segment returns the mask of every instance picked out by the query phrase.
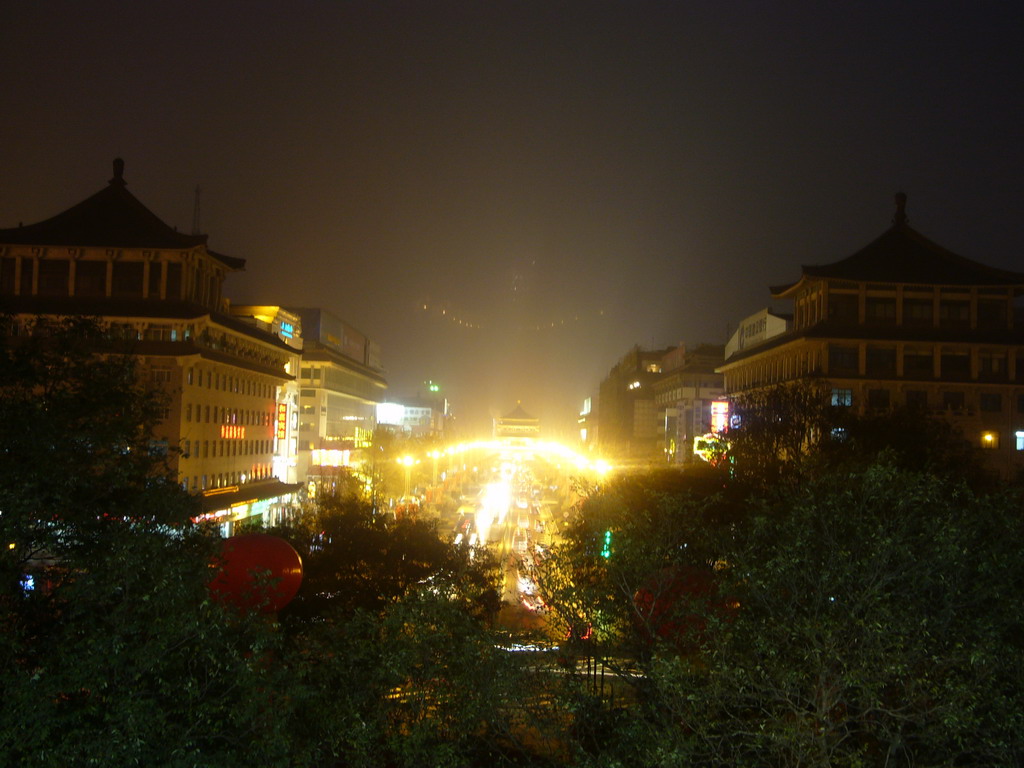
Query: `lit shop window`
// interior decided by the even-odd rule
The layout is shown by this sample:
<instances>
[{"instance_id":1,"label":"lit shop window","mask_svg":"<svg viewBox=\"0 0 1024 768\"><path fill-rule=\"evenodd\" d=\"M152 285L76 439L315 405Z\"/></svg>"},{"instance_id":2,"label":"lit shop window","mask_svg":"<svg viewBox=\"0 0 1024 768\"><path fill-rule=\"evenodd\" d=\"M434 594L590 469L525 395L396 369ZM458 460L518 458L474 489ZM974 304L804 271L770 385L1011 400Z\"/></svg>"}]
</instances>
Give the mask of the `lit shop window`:
<instances>
[{"instance_id":1,"label":"lit shop window","mask_svg":"<svg viewBox=\"0 0 1024 768\"><path fill-rule=\"evenodd\" d=\"M831 396L831 405L834 406L850 407L853 403L853 396L852 389L845 389L833 388Z\"/></svg>"},{"instance_id":2,"label":"lit shop window","mask_svg":"<svg viewBox=\"0 0 1024 768\"><path fill-rule=\"evenodd\" d=\"M1015 446L1018 451L1024 450L1024 431L1017 431L1015 434L1016 444Z\"/></svg>"}]
</instances>

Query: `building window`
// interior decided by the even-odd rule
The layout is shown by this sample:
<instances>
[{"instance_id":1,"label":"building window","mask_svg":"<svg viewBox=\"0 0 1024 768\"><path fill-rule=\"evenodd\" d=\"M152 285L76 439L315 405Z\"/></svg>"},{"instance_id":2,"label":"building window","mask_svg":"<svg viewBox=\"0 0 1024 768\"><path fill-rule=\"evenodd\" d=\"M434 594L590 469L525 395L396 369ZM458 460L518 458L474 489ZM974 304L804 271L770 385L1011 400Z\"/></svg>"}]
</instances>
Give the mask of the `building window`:
<instances>
[{"instance_id":1,"label":"building window","mask_svg":"<svg viewBox=\"0 0 1024 768\"><path fill-rule=\"evenodd\" d=\"M977 306L977 319L979 328L1005 328L1007 324L1007 302L1004 300L988 299L979 299Z\"/></svg>"},{"instance_id":2,"label":"building window","mask_svg":"<svg viewBox=\"0 0 1024 768\"><path fill-rule=\"evenodd\" d=\"M168 300L176 300L182 298L182 265L179 263L167 263L166 293L165 295Z\"/></svg>"},{"instance_id":3,"label":"building window","mask_svg":"<svg viewBox=\"0 0 1024 768\"><path fill-rule=\"evenodd\" d=\"M911 299L909 298L904 300L903 307L903 325L910 327L931 327L933 324L933 303L931 299Z\"/></svg>"},{"instance_id":4,"label":"building window","mask_svg":"<svg viewBox=\"0 0 1024 768\"><path fill-rule=\"evenodd\" d=\"M75 295L85 297L105 297L106 291L107 261L80 261L76 263L75 276Z\"/></svg>"},{"instance_id":5,"label":"building window","mask_svg":"<svg viewBox=\"0 0 1024 768\"><path fill-rule=\"evenodd\" d=\"M1015 447L1018 452L1024 450L1024 431L1017 431L1015 434Z\"/></svg>"},{"instance_id":6,"label":"building window","mask_svg":"<svg viewBox=\"0 0 1024 768\"><path fill-rule=\"evenodd\" d=\"M923 379L932 378L934 373L933 362L933 353L929 350L908 350L904 352L903 365L903 375L908 378Z\"/></svg>"},{"instance_id":7,"label":"building window","mask_svg":"<svg viewBox=\"0 0 1024 768\"><path fill-rule=\"evenodd\" d=\"M833 375L857 375L859 372L859 356L857 347L848 347L829 345L829 373Z\"/></svg>"},{"instance_id":8,"label":"building window","mask_svg":"<svg viewBox=\"0 0 1024 768\"><path fill-rule=\"evenodd\" d=\"M946 379L960 380L970 378L970 355L966 352L944 352L941 356L941 378Z\"/></svg>"},{"instance_id":9,"label":"building window","mask_svg":"<svg viewBox=\"0 0 1024 768\"><path fill-rule=\"evenodd\" d=\"M979 406L981 411L990 412L1002 412L1002 399L1000 393L980 393Z\"/></svg>"},{"instance_id":10,"label":"building window","mask_svg":"<svg viewBox=\"0 0 1024 768\"><path fill-rule=\"evenodd\" d=\"M191 422L192 418L192 404L186 404L185 413L185 422Z\"/></svg>"},{"instance_id":11,"label":"building window","mask_svg":"<svg viewBox=\"0 0 1024 768\"><path fill-rule=\"evenodd\" d=\"M946 392L942 393L942 403L943 409L958 411L964 409L965 399L964 392Z\"/></svg>"},{"instance_id":12,"label":"building window","mask_svg":"<svg viewBox=\"0 0 1024 768\"><path fill-rule=\"evenodd\" d=\"M143 298L143 286L144 266L143 262L123 262L119 261L112 264L111 277L111 296L118 298Z\"/></svg>"},{"instance_id":13,"label":"building window","mask_svg":"<svg viewBox=\"0 0 1024 768\"><path fill-rule=\"evenodd\" d=\"M869 389L867 395L867 403L869 408L877 410L887 410L890 406L890 392L886 389Z\"/></svg>"},{"instance_id":14,"label":"building window","mask_svg":"<svg viewBox=\"0 0 1024 768\"><path fill-rule=\"evenodd\" d=\"M942 300L940 303L939 313L940 327L948 329L953 328L970 328L970 301Z\"/></svg>"},{"instance_id":15,"label":"building window","mask_svg":"<svg viewBox=\"0 0 1024 768\"><path fill-rule=\"evenodd\" d=\"M0 260L0 294L11 295L15 295L15 289L16 259L13 257L2 257Z\"/></svg>"},{"instance_id":16,"label":"building window","mask_svg":"<svg viewBox=\"0 0 1024 768\"><path fill-rule=\"evenodd\" d=\"M38 264L38 296L68 296L69 288L69 262L65 260L40 260Z\"/></svg>"},{"instance_id":17,"label":"building window","mask_svg":"<svg viewBox=\"0 0 1024 768\"><path fill-rule=\"evenodd\" d=\"M895 298L868 297L865 302L865 321L868 324L879 325L894 325L896 322L896 303Z\"/></svg>"},{"instance_id":18,"label":"building window","mask_svg":"<svg viewBox=\"0 0 1024 768\"><path fill-rule=\"evenodd\" d=\"M869 376L880 377L893 377L896 373L896 349L868 347L866 353L866 373Z\"/></svg>"},{"instance_id":19,"label":"building window","mask_svg":"<svg viewBox=\"0 0 1024 768\"><path fill-rule=\"evenodd\" d=\"M1019 394L1017 397L1017 409L1018 413L1024 413L1024 394Z\"/></svg>"},{"instance_id":20,"label":"building window","mask_svg":"<svg viewBox=\"0 0 1024 768\"><path fill-rule=\"evenodd\" d=\"M147 295L150 299L160 299L160 289L162 278L162 268L163 266L161 262L151 262L149 268L149 281ZM205 478L203 487L205 488Z\"/></svg>"},{"instance_id":21,"label":"building window","mask_svg":"<svg viewBox=\"0 0 1024 768\"><path fill-rule=\"evenodd\" d=\"M978 356L979 368L979 376L989 380L1005 380L1007 376L1006 356L1004 353L982 352Z\"/></svg>"},{"instance_id":22,"label":"building window","mask_svg":"<svg viewBox=\"0 0 1024 768\"><path fill-rule=\"evenodd\" d=\"M830 293L828 297L828 312L830 320L842 323L855 324L859 321L858 310L858 296L849 294L840 294Z\"/></svg>"},{"instance_id":23,"label":"building window","mask_svg":"<svg viewBox=\"0 0 1024 768\"><path fill-rule=\"evenodd\" d=\"M845 389L833 388L831 396L831 405L837 407L851 407L853 404L853 394L852 389Z\"/></svg>"},{"instance_id":24,"label":"building window","mask_svg":"<svg viewBox=\"0 0 1024 768\"><path fill-rule=\"evenodd\" d=\"M985 431L981 433L981 438L980 442L983 449L998 449L999 445L999 436L997 431Z\"/></svg>"},{"instance_id":25,"label":"building window","mask_svg":"<svg viewBox=\"0 0 1024 768\"><path fill-rule=\"evenodd\" d=\"M190 367L187 372L187 381L188 385L192 385L194 380L194 369Z\"/></svg>"},{"instance_id":26,"label":"building window","mask_svg":"<svg viewBox=\"0 0 1024 768\"><path fill-rule=\"evenodd\" d=\"M908 409L918 411L925 411L928 407L927 391L923 390L907 390L905 393L905 404Z\"/></svg>"}]
</instances>

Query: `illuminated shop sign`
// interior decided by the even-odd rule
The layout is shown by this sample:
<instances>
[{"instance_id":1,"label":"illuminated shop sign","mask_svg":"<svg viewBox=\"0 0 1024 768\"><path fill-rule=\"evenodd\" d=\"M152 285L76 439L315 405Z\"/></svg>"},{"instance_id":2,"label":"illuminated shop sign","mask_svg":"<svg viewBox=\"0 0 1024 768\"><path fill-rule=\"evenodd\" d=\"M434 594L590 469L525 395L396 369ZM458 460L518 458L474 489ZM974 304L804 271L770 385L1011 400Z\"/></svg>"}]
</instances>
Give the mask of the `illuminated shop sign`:
<instances>
[{"instance_id":1,"label":"illuminated shop sign","mask_svg":"<svg viewBox=\"0 0 1024 768\"><path fill-rule=\"evenodd\" d=\"M236 425L222 425L220 434L222 438L229 439L245 439L245 427Z\"/></svg>"},{"instance_id":2,"label":"illuminated shop sign","mask_svg":"<svg viewBox=\"0 0 1024 768\"><path fill-rule=\"evenodd\" d=\"M312 452L312 463L315 466L328 467L342 467L351 465L351 452L348 450L314 449Z\"/></svg>"},{"instance_id":3,"label":"illuminated shop sign","mask_svg":"<svg viewBox=\"0 0 1024 768\"><path fill-rule=\"evenodd\" d=\"M293 323L281 322L280 327L280 331L282 336L290 339L294 338L294 328Z\"/></svg>"},{"instance_id":4,"label":"illuminated shop sign","mask_svg":"<svg viewBox=\"0 0 1024 768\"><path fill-rule=\"evenodd\" d=\"M721 433L727 431L729 424L729 401L712 401L711 406L711 433Z\"/></svg>"},{"instance_id":5,"label":"illuminated shop sign","mask_svg":"<svg viewBox=\"0 0 1024 768\"><path fill-rule=\"evenodd\" d=\"M287 422L287 403L278 403L277 422L277 438L282 439L286 438Z\"/></svg>"},{"instance_id":6,"label":"illuminated shop sign","mask_svg":"<svg viewBox=\"0 0 1024 768\"><path fill-rule=\"evenodd\" d=\"M695 437L693 449L695 455L714 466L717 466L724 458L728 449L728 443L724 440L720 434L713 433L709 433L702 436Z\"/></svg>"}]
</instances>

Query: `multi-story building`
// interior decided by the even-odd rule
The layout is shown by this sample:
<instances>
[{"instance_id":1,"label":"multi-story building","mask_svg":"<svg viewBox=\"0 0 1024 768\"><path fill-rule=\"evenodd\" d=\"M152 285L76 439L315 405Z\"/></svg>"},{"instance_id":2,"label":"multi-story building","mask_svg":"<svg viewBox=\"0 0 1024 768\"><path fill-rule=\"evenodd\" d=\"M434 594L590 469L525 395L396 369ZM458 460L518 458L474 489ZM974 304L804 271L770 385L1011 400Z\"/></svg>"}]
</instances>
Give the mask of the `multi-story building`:
<instances>
[{"instance_id":1,"label":"multi-story building","mask_svg":"<svg viewBox=\"0 0 1024 768\"><path fill-rule=\"evenodd\" d=\"M722 399L725 393L723 378L715 369L724 362L724 347L720 345L701 344L691 349L683 345L669 351L662 359L663 376L651 385L659 418L663 423L663 452L667 463L684 463L694 460L693 445L695 439L708 433L712 428L712 403Z\"/></svg>"},{"instance_id":2,"label":"multi-story building","mask_svg":"<svg viewBox=\"0 0 1024 768\"><path fill-rule=\"evenodd\" d=\"M1024 289L1024 274L994 268L954 254L909 227L905 211L906 195L897 195L893 225L881 236L845 259L821 266L803 266L800 280L771 289L772 298L794 302L793 328L750 348L734 351L720 368L729 394L806 377L822 377L831 383L833 405L849 406L861 411L884 411L896 406L924 409L949 419L985 455L988 465L1005 477L1016 475L1024 465L1024 321L1019 311Z\"/></svg>"},{"instance_id":3,"label":"multi-story building","mask_svg":"<svg viewBox=\"0 0 1024 768\"><path fill-rule=\"evenodd\" d=\"M169 396L167 414L156 435L181 451L169 451L169 461L184 488L203 495L204 513L228 525L251 515L277 520L294 506L298 486L283 482L273 471L281 444L276 440L280 399L296 375L294 350L277 335L231 315L221 289L228 274L244 268L245 260L224 255L207 248L207 235L185 235L166 225L127 190L121 160L115 160L113 177L104 189L47 221L0 231L0 311L11 314L16 324L27 328L36 318L77 315L97 316L112 332L129 341L141 374Z\"/></svg>"},{"instance_id":4,"label":"multi-story building","mask_svg":"<svg viewBox=\"0 0 1024 768\"><path fill-rule=\"evenodd\" d=\"M603 454L616 457L652 460L661 458L661 445L664 426L659 423L653 385L662 375L662 358L672 349L646 350L636 346L620 359L600 385L597 404L598 444Z\"/></svg>"},{"instance_id":5,"label":"multi-story building","mask_svg":"<svg viewBox=\"0 0 1024 768\"><path fill-rule=\"evenodd\" d=\"M493 420L493 435L495 439L514 445L530 445L540 437L540 420L527 412L522 406L521 402L517 401L517 407L509 413Z\"/></svg>"},{"instance_id":6,"label":"multi-story building","mask_svg":"<svg viewBox=\"0 0 1024 768\"><path fill-rule=\"evenodd\" d=\"M300 474L315 484L328 484L339 474L358 468L363 461L362 450L370 446L376 424L376 407L384 400L387 384L380 367L378 346L360 332L327 310L316 308L289 308L290 312L301 318L304 345L299 384L299 408L298 459Z\"/></svg>"},{"instance_id":7,"label":"multi-story building","mask_svg":"<svg viewBox=\"0 0 1024 768\"><path fill-rule=\"evenodd\" d=\"M306 482L305 476L300 475L298 466L299 398L299 383L296 377L280 386L277 398L274 439L275 445L273 475L284 482L290 484ZM231 305L229 309L232 315L275 335L283 341L292 351L287 367L289 371L299 371L303 346L301 318L279 306L257 305Z\"/></svg>"}]
</instances>

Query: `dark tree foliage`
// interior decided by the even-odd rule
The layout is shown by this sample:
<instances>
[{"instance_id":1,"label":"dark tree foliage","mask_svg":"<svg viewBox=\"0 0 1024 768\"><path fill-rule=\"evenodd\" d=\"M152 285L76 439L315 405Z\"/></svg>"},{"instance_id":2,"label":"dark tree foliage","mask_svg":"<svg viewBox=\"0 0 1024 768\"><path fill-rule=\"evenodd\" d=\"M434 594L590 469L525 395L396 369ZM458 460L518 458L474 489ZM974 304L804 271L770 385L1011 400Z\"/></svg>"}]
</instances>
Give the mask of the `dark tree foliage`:
<instances>
[{"instance_id":1,"label":"dark tree foliage","mask_svg":"<svg viewBox=\"0 0 1024 768\"><path fill-rule=\"evenodd\" d=\"M573 710L579 762L589 764L753 766L1017 765L1024 756L1024 610L1015 595L1024 583L1024 520L1016 494L975 492L959 479L902 469L894 452L884 450L871 462L851 452L849 462L804 475L788 494L754 493L738 505L729 492L645 494L642 476L611 485L585 502L567 540L547 565L554 610L572 622L580 613L598 629L587 652L604 655L624 680L632 673L632 703L623 714L604 699ZM613 530L610 556L600 554L601 530Z\"/></svg>"},{"instance_id":2,"label":"dark tree foliage","mask_svg":"<svg viewBox=\"0 0 1024 768\"><path fill-rule=\"evenodd\" d=\"M996 478L984 468L980 459L980 449L974 448L958 429L947 420L919 410L897 408L886 412L856 416L834 411L833 425L842 429L841 438L824 442L818 459L816 475L826 474L833 467L865 467L875 462L883 453L893 466L914 472L925 472L950 481L960 480L977 491L997 488Z\"/></svg>"},{"instance_id":3,"label":"dark tree foliage","mask_svg":"<svg viewBox=\"0 0 1024 768\"><path fill-rule=\"evenodd\" d=\"M562 542L540 566L540 587L552 610L550 620L571 643L588 633L588 642L579 646L580 653L597 653L642 664L655 645L670 635L672 642L689 642L669 627L691 625L694 612L703 613L709 596L705 588L722 553L721 533L732 530L748 513L746 505L724 485L725 474L711 469L690 472L666 471L620 477L581 502L562 535Z\"/></svg>"},{"instance_id":4,"label":"dark tree foliage","mask_svg":"<svg viewBox=\"0 0 1024 768\"><path fill-rule=\"evenodd\" d=\"M770 509L742 532L723 573L722 589L738 603L730 617L711 620L699 655L663 657L652 678L657 684L650 711L671 748L702 764L843 766L880 765L1015 765L1024 757L1024 671L1020 634L1024 613L1013 594L1024 578L1024 540L1018 499L999 496L977 497L961 485L950 485L933 476L900 471L884 464L816 480L786 505ZM672 725L686 724L673 735Z\"/></svg>"},{"instance_id":5,"label":"dark tree foliage","mask_svg":"<svg viewBox=\"0 0 1024 768\"><path fill-rule=\"evenodd\" d=\"M928 472L944 478L961 480L978 490L995 486L995 478L983 469L979 453L948 420L917 410L898 408L876 413L857 414L848 407L831 405L831 387L823 380L803 380L761 388L738 398L735 403L740 425L728 433L729 465L734 481L760 494L788 494L801 483L839 469L855 467L862 469L874 463L883 452L894 466L912 471Z\"/></svg>"},{"instance_id":6,"label":"dark tree foliage","mask_svg":"<svg viewBox=\"0 0 1024 768\"><path fill-rule=\"evenodd\" d=\"M754 390L736 399L734 405L740 424L728 433L728 461L735 480L763 492L775 491L784 493L794 484L799 483L823 444L827 443L841 414L831 407L829 399L830 388L826 382L812 379L792 382Z\"/></svg>"},{"instance_id":7,"label":"dark tree foliage","mask_svg":"<svg viewBox=\"0 0 1024 768\"><path fill-rule=\"evenodd\" d=\"M88 547L110 527L119 528L124 521L173 524L184 523L195 510L188 495L176 492L176 483L166 464L167 447L152 438L164 402L138 382L133 358L124 354L97 323L79 317L60 321L37 323L31 335L14 338L0 348L0 463L0 511L0 527L9 542L16 542L13 563L18 567L40 556L64 557L81 547Z\"/></svg>"},{"instance_id":8,"label":"dark tree foliage","mask_svg":"<svg viewBox=\"0 0 1024 768\"><path fill-rule=\"evenodd\" d=\"M132 361L106 339L102 327L86 319L37 324L31 336L16 338L0 352L0 534L4 545L0 553L0 754L9 765L188 765L287 764L284 738L270 693L276 684L276 669L263 661L277 640L263 621L230 618L209 601L206 589L214 541L188 523L195 502L179 489L167 470L164 451L151 437L161 403L139 385Z\"/></svg>"},{"instance_id":9,"label":"dark tree foliage","mask_svg":"<svg viewBox=\"0 0 1024 768\"><path fill-rule=\"evenodd\" d=\"M290 540L304 561L304 579L298 595L282 616L303 620L329 615L345 617L357 610L377 611L415 591L430 590L459 602L468 612L482 620L489 620L499 606L496 560L485 551L479 551L471 559L469 548L455 546L439 537L433 521L406 518L396 521L388 515L374 515L370 504L353 495L323 497L281 533Z\"/></svg>"}]
</instances>

